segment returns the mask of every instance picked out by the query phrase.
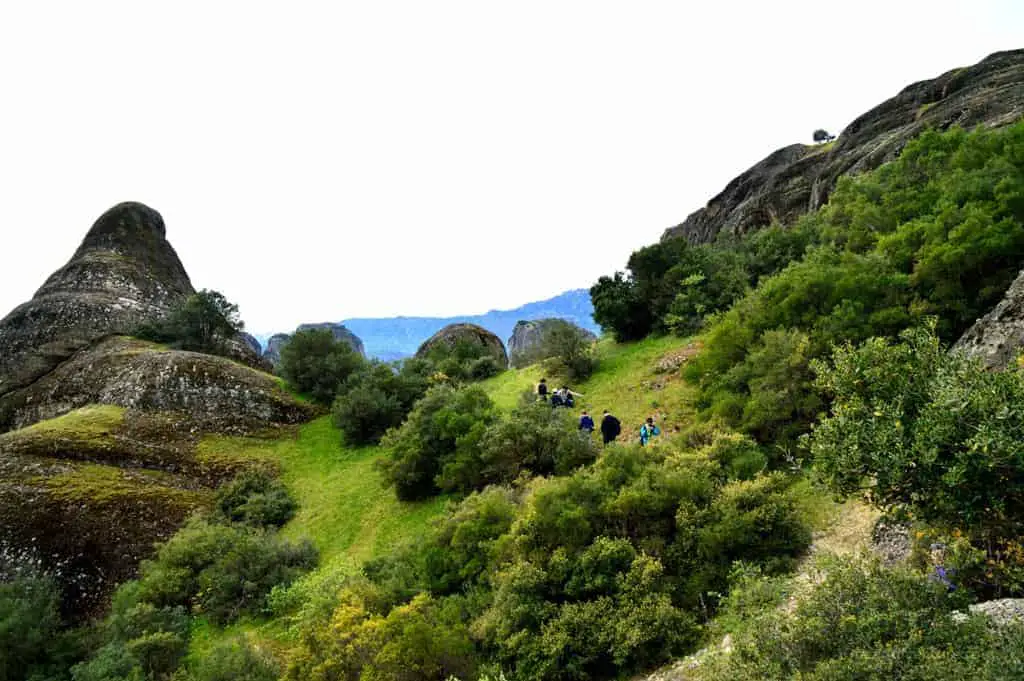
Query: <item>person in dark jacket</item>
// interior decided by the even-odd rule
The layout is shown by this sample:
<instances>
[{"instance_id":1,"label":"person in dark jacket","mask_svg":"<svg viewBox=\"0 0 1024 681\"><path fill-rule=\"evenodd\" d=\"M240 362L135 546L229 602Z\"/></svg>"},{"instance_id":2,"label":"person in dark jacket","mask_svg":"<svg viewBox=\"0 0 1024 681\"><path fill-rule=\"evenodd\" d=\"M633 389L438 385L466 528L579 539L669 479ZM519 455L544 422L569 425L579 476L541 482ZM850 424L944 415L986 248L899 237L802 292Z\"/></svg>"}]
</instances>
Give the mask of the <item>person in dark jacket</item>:
<instances>
[{"instance_id":1,"label":"person in dark jacket","mask_svg":"<svg viewBox=\"0 0 1024 681\"><path fill-rule=\"evenodd\" d=\"M600 427L603 441L605 445L615 440L621 431L621 425L618 419L605 410L603 416Z\"/></svg>"},{"instance_id":2,"label":"person in dark jacket","mask_svg":"<svg viewBox=\"0 0 1024 681\"><path fill-rule=\"evenodd\" d=\"M546 378L541 378L537 387L537 393L541 401L547 401L548 397L548 387L546 383Z\"/></svg>"},{"instance_id":3,"label":"person in dark jacket","mask_svg":"<svg viewBox=\"0 0 1024 681\"><path fill-rule=\"evenodd\" d=\"M585 432L588 436L595 430L595 424L591 416L584 410L581 415L579 422L579 430Z\"/></svg>"}]
</instances>

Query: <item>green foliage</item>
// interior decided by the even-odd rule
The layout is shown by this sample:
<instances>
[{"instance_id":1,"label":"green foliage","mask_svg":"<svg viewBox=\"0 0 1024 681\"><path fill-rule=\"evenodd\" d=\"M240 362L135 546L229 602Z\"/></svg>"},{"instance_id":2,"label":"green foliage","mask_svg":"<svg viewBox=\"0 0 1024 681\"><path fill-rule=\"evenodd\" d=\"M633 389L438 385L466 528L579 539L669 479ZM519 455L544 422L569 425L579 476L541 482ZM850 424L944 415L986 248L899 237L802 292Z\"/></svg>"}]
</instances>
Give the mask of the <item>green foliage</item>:
<instances>
[{"instance_id":1,"label":"green foliage","mask_svg":"<svg viewBox=\"0 0 1024 681\"><path fill-rule=\"evenodd\" d=\"M263 470L258 469L242 473L229 483L217 490L216 505L219 512L228 521L239 522L258 527L281 527L293 517L298 505L281 482Z\"/></svg>"},{"instance_id":2,"label":"green foliage","mask_svg":"<svg viewBox=\"0 0 1024 681\"><path fill-rule=\"evenodd\" d=\"M344 443L351 446L376 444L388 429L399 427L417 400L424 395L430 383L429 378L432 368L429 362L419 359L407 359L395 370L391 366L375 361L367 364L347 379L333 406L333 417L335 425L342 430Z\"/></svg>"},{"instance_id":3,"label":"green foliage","mask_svg":"<svg viewBox=\"0 0 1024 681\"><path fill-rule=\"evenodd\" d=\"M986 371L979 363L942 349L933 326L906 330L897 344L876 337L857 347L847 344L837 349L831 363L816 363L821 387L835 396L831 413L815 428L809 443L818 473L835 490L844 493L865 492L875 504L885 509L904 508L918 519L950 527L962 527L977 544L988 548L992 563L1009 570L1022 568L1022 555L1007 563L994 554L1024 531L1024 416L1019 406L1024 402L1024 376L1018 368L997 372ZM987 590L999 585L1000 575L989 569Z\"/></svg>"},{"instance_id":4,"label":"green foliage","mask_svg":"<svg viewBox=\"0 0 1024 681\"><path fill-rule=\"evenodd\" d=\"M112 679L138 680L167 678L178 666L187 648L189 636L189 621L185 608L181 606L158 607L140 598L139 582L132 581L122 585L115 594L110 614L100 627L98 648L88 660L74 667L72 673L75 681L106 681Z\"/></svg>"},{"instance_id":5,"label":"green foliage","mask_svg":"<svg viewBox=\"0 0 1024 681\"><path fill-rule=\"evenodd\" d=\"M316 565L316 550L307 542L295 544L284 541L265 531L238 525L216 525L197 519L189 523L159 548L156 559L143 562L139 584L139 598L158 607L182 606L197 614L202 612L218 623L230 622L242 614L258 612L263 606L266 596L274 586L287 584Z\"/></svg>"},{"instance_id":6,"label":"green foliage","mask_svg":"<svg viewBox=\"0 0 1024 681\"><path fill-rule=\"evenodd\" d=\"M476 446L486 429L497 417L493 404L482 390L471 387L458 389L444 385L432 387L417 404L401 427L388 433L382 442L388 456L381 460L381 467L387 484L394 487L400 500L422 499L444 490L462 489L469 492L468 475L462 473L465 463L475 458Z\"/></svg>"},{"instance_id":7,"label":"green foliage","mask_svg":"<svg viewBox=\"0 0 1024 681\"><path fill-rule=\"evenodd\" d=\"M454 344L437 343L427 352L426 360L433 365L435 371L440 373L457 383L479 381L496 375L505 369L498 362L484 344L460 337Z\"/></svg>"},{"instance_id":8,"label":"green foliage","mask_svg":"<svg viewBox=\"0 0 1024 681\"><path fill-rule=\"evenodd\" d=\"M186 681L277 681L281 671L277 662L273 657L256 649L245 641L240 639L232 639L217 645L199 660L184 676Z\"/></svg>"},{"instance_id":9,"label":"green foliage","mask_svg":"<svg viewBox=\"0 0 1024 681\"><path fill-rule=\"evenodd\" d=\"M154 323L142 325L134 331L134 335L140 338L168 344L181 349L212 354L228 354L228 344L245 327L238 315L238 306L230 302L219 292L205 289L191 295L172 310L167 318Z\"/></svg>"},{"instance_id":10,"label":"green foliage","mask_svg":"<svg viewBox=\"0 0 1024 681\"><path fill-rule=\"evenodd\" d=\"M541 343L542 356L550 358L550 374L563 375L570 381L579 382L588 379L593 373L596 367L592 341L582 333L581 329L563 320L551 320L544 331Z\"/></svg>"},{"instance_id":11,"label":"green foliage","mask_svg":"<svg viewBox=\"0 0 1024 681\"><path fill-rule=\"evenodd\" d=\"M309 395L316 402L326 405L331 404L343 383L365 364L365 360L345 341L336 339L331 331L326 329L308 329L296 332L282 348L279 371L291 387L301 393Z\"/></svg>"},{"instance_id":12,"label":"green foliage","mask_svg":"<svg viewBox=\"0 0 1024 681\"><path fill-rule=\"evenodd\" d=\"M302 681L445 681L455 675L470 679L476 667L474 650L458 599L436 600L425 594L415 597L407 604L391 609L386 615L375 613L360 595L352 590L345 590L327 628L308 631L305 642L307 654L293 659L285 678Z\"/></svg>"},{"instance_id":13,"label":"green foliage","mask_svg":"<svg viewBox=\"0 0 1024 681\"><path fill-rule=\"evenodd\" d=\"M905 570L883 568L876 564L845 561L828 566L827 579L806 597L799 600L793 614L772 607L735 636L732 654L715 659L701 671L701 678L725 678L743 680L794 678L822 681L861 679L868 681L954 679L978 679L991 680L1017 678L1024 674L1024 629L1018 626L996 631L978 617L957 621L951 613L965 604L955 593L949 594L942 585Z\"/></svg>"},{"instance_id":14,"label":"green foliage","mask_svg":"<svg viewBox=\"0 0 1024 681\"><path fill-rule=\"evenodd\" d=\"M594 309L593 318L605 331L610 330L617 342L627 342L641 339L651 332L654 322L648 303L643 299L632 278L627 278L620 272L616 272L613 277L602 277L590 290Z\"/></svg>"},{"instance_id":15,"label":"green foliage","mask_svg":"<svg viewBox=\"0 0 1024 681\"><path fill-rule=\"evenodd\" d=\"M50 577L19 573L0 583L0 681L66 679L65 671L77 652L73 637L64 631L59 611L60 593L55 582Z\"/></svg>"}]
</instances>

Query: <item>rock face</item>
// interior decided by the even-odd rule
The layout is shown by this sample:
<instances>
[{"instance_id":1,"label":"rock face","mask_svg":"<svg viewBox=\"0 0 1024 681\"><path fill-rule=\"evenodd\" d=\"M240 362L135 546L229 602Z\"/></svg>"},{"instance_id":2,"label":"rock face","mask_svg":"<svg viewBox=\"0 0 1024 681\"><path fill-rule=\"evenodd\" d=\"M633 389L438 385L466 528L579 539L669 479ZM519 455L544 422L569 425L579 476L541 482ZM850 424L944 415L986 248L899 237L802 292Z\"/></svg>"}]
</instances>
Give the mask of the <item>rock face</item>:
<instances>
[{"instance_id":1,"label":"rock face","mask_svg":"<svg viewBox=\"0 0 1024 681\"><path fill-rule=\"evenodd\" d=\"M1010 124L1024 116L1024 50L995 53L976 65L951 71L934 79L912 84L894 97L861 116L848 126L833 143L817 146L797 144L778 150L736 178L703 208L693 213L681 224L666 230L661 240L682 237L694 243L711 242L721 233L744 234L768 225L774 220L786 223L825 204L840 175L867 171L895 158L908 142L928 128L945 129L954 125L968 128L980 125L993 127Z\"/></svg>"},{"instance_id":2,"label":"rock face","mask_svg":"<svg viewBox=\"0 0 1024 681\"><path fill-rule=\"evenodd\" d=\"M561 323L569 325L583 338L588 341L596 341L596 335L591 332L565 320L551 318L517 322L507 344L511 366L517 368L533 363L543 358L540 346L544 335L553 325Z\"/></svg>"},{"instance_id":3,"label":"rock face","mask_svg":"<svg viewBox=\"0 0 1024 681\"><path fill-rule=\"evenodd\" d=\"M0 321L0 396L28 385L97 338L112 333L127 333L141 322L162 317L176 304L195 291L176 253L166 239L164 222L156 211L137 203L124 203L111 208L97 220L69 262L50 276L31 300L18 307Z\"/></svg>"},{"instance_id":4,"label":"rock face","mask_svg":"<svg viewBox=\"0 0 1024 681\"><path fill-rule=\"evenodd\" d=\"M262 356L263 350L259 342L255 337L248 333L242 332L244 333L239 334L241 340L257 357Z\"/></svg>"},{"instance_id":5,"label":"rock face","mask_svg":"<svg viewBox=\"0 0 1024 681\"><path fill-rule=\"evenodd\" d=\"M990 312L976 321L955 344L953 349L969 356L979 358L988 367L1001 369L1007 367L1024 345L1024 271L1022 271L1010 286L1003 298Z\"/></svg>"},{"instance_id":6,"label":"rock face","mask_svg":"<svg viewBox=\"0 0 1024 681\"><path fill-rule=\"evenodd\" d=\"M484 328L473 324L451 324L438 331L421 345L414 356L421 358L428 356L434 348L442 345L450 347L454 347L458 342L466 342L481 346L497 361L499 366L504 368L508 366L508 356L503 343L497 336Z\"/></svg>"},{"instance_id":7,"label":"rock face","mask_svg":"<svg viewBox=\"0 0 1024 681\"><path fill-rule=\"evenodd\" d=\"M366 354L362 340L342 324L338 323L325 322L323 323L305 323L298 326L295 332L312 329L325 329L330 330L336 340L348 343L352 349L365 358ZM279 333L272 336L268 339L267 347L263 354L263 359L275 368L280 364L280 354L281 350L291 338L292 334Z\"/></svg>"},{"instance_id":8,"label":"rock face","mask_svg":"<svg viewBox=\"0 0 1024 681\"><path fill-rule=\"evenodd\" d=\"M317 410L286 393L274 377L251 367L262 361L241 335L230 341L231 358L175 350L124 336L141 323L155 321L194 291L184 268L168 242L160 215L139 203L116 205L96 222L69 263L50 276L34 297L0 321L0 565L27 560L53 573L62 584L69 611L80 616L94 614L114 586L133 575L139 560L152 554L154 542L168 537L192 511L209 505L213 487L242 468L260 464L208 451L201 447L203 434L259 436L312 418Z\"/></svg>"}]
</instances>

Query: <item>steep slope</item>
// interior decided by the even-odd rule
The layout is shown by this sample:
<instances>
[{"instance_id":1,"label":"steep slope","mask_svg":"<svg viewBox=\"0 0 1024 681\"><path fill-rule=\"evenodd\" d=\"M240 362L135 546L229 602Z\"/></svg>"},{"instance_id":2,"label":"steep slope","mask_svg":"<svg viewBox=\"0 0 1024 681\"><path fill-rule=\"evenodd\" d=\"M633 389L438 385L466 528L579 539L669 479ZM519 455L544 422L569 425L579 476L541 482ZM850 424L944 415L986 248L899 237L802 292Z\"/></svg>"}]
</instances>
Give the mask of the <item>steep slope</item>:
<instances>
[{"instance_id":1,"label":"steep slope","mask_svg":"<svg viewBox=\"0 0 1024 681\"><path fill-rule=\"evenodd\" d=\"M956 124L966 128L980 125L992 127L1010 124L1024 115L1024 49L993 54L975 65L950 71L934 79L911 84L897 95L859 117L845 128L834 142L820 146L796 144L778 150L731 181L722 192L680 224L665 231L661 240L681 237L695 243L711 242L721 233L744 234L777 221L787 223L824 205L840 176L872 169L896 157L908 141L928 128L945 129Z\"/></svg>"}]
</instances>

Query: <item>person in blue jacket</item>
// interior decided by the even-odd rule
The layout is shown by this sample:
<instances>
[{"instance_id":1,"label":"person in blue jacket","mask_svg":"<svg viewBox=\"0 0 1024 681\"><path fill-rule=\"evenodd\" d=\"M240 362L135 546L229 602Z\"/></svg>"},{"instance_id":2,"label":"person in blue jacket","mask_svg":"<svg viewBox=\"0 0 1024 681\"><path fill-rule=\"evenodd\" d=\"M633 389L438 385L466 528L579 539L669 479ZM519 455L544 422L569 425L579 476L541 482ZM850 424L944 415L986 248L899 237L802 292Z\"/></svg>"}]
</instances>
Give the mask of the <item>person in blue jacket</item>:
<instances>
[{"instance_id":1,"label":"person in blue jacket","mask_svg":"<svg viewBox=\"0 0 1024 681\"><path fill-rule=\"evenodd\" d=\"M592 418L585 409L580 416L579 425L579 430L585 432L588 436L595 430L595 424Z\"/></svg>"},{"instance_id":2,"label":"person in blue jacket","mask_svg":"<svg viewBox=\"0 0 1024 681\"><path fill-rule=\"evenodd\" d=\"M648 417L644 423L640 426L640 444L645 447L650 440L650 439L660 434L660 430L654 422L652 417Z\"/></svg>"}]
</instances>

